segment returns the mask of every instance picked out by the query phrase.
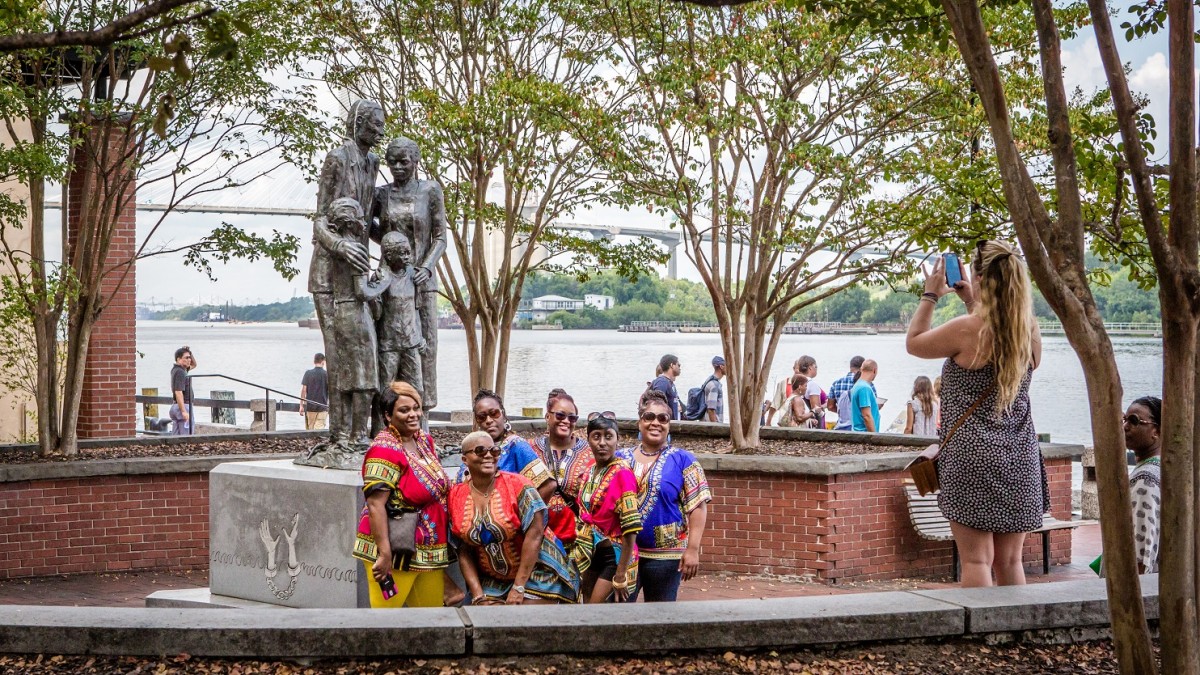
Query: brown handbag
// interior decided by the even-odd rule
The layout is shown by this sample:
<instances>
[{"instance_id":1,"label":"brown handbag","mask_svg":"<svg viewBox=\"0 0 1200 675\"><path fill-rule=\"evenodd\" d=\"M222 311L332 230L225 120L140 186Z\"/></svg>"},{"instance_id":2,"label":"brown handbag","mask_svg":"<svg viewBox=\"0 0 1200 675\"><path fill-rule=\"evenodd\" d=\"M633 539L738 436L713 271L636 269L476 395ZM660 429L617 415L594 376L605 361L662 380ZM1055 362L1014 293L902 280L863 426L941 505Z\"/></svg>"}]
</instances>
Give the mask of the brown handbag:
<instances>
[{"instance_id":1,"label":"brown handbag","mask_svg":"<svg viewBox=\"0 0 1200 675\"><path fill-rule=\"evenodd\" d=\"M909 463L905 468L910 474L914 484L921 496L940 490L940 483L937 472L936 461L940 453L941 445L948 443L962 424L973 414L982 403L995 389L995 383L992 383L955 422L949 430L941 443L931 444Z\"/></svg>"},{"instance_id":2,"label":"brown handbag","mask_svg":"<svg viewBox=\"0 0 1200 675\"><path fill-rule=\"evenodd\" d=\"M388 538L393 558L403 554L412 555L416 553L415 530L420 517L417 512L402 512L388 517Z\"/></svg>"}]
</instances>

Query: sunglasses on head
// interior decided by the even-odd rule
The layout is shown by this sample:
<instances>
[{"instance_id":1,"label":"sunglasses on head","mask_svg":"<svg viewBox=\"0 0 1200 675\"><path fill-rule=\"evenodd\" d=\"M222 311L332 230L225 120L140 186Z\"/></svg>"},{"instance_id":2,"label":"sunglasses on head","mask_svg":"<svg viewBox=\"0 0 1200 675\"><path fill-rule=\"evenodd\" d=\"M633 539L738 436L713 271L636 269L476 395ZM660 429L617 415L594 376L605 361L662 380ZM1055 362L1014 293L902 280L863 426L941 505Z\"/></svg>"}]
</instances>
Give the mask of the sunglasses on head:
<instances>
[{"instance_id":1,"label":"sunglasses on head","mask_svg":"<svg viewBox=\"0 0 1200 675\"><path fill-rule=\"evenodd\" d=\"M671 421L671 417L664 413L656 413L647 411L640 414L640 420L646 422L657 421L661 424L667 424Z\"/></svg>"},{"instance_id":2,"label":"sunglasses on head","mask_svg":"<svg viewBox=\"0 0 1200 675\"><path fill-rule=\"evenodd\" d=\"M559 422L566 420L573 424L577 422L580 417L576 414L571 414L558 411L552 411L551 413Z\"/></svg>"},{"instance_id":3,"label":"sunglasses on head","mask_svg":"<svg viewBox=\"0 0 1200 675\"><path fill-rule=\"evenodd\" d=\"M474 416L476 421L482 423L489 419L499 419L503 413L498 407L490 410L481 412L476 412Z\"/></svg>"},{"instance_id":4,"label":"sunglasses on head","mask_svg":"<svg viewBox=\"0 0 1200 675\"><path fill-rule=\"evenodd\" d=\"M480 458L489 456L494 457L499 457L502 451L500 447L496 446L485 447L479 446L470 451L468 451Z\"/></svg>"},{"instance_id":5,"label":"sunglasses on head","mask_svg":"<svg viewBox=\"0 0 1200 675\"><path fill-rule=\"evenodd\" d=\"M1135 414L1130 414L1123 417L1124 422L1132 427L1136 427L1143 424L1150 425L1154 425L1155 423L1149 420L1144 420Z\"/></svg>"},{"instance_id":6,"label":"sunglasses on head","mask_svg":"<svg viewBox=\"0 0 1200 675\"><path fill-rule=\"evenodd\" d=\"M598 418L605 418L615 420L616 416L614 412L610 411L604 411L600 412L593 412L588 414L587 419L589 422L594 420Z\"/></svg>"}]
</instances>

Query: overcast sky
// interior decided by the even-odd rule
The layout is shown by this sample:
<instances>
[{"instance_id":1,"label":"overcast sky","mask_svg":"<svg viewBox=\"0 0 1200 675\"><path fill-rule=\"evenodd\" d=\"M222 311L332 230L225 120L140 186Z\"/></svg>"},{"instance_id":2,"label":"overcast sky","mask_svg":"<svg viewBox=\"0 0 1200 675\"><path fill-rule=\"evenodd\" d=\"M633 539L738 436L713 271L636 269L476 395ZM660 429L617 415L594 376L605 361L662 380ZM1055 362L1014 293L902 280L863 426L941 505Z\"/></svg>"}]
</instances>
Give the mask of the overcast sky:
<instances>
[{"instance_id":1,"label":"overcast sky","mask_svg":"<svg viewBox=\"0 0 1200 675\"><path fill-rule=\"evenodd\" d=\"M274 229L299 236L301 245L296 264L301 273L290 281L282 278L268 262L251 263L240 261L214 266L215 280L210 280L203 274L185 267L181 255L166 255L140 260L137 269L137 295L139 303L156 304L234 303L241 304L279 301L307 293L307 268L311 253L311 221L299 216L277 216L180 213L170 215L151 244L165 249L196 240L224 221L268 237ZM1149 97L1151 112L1158 122L1160 155L1166 152L1167 77L1166 36L1161 34L1122 46L1122 57L1131 65L1130 86ZM286 171L265 181L245 195L234 195L224 204L254 202L259 206L311 208L315 205L315 186L299 187L303 178L299 171ZM1106 84L1095 41L1089 28L1067 44L1063 57L1068 87L1078 86L1089 92ZM591 223L611 223L668 228L667 223L644 211L629 213L602 207L590 213L578 213L570 220ZM139 234L144 236L162 214L153 212L139 212ZM693 265L681 256L679 267L680 277L699 280ZM46 214L50 223L59 217L56 212ZM312 195L302 204L294 203L305 194Z\"/></svg>"}]
</instances>

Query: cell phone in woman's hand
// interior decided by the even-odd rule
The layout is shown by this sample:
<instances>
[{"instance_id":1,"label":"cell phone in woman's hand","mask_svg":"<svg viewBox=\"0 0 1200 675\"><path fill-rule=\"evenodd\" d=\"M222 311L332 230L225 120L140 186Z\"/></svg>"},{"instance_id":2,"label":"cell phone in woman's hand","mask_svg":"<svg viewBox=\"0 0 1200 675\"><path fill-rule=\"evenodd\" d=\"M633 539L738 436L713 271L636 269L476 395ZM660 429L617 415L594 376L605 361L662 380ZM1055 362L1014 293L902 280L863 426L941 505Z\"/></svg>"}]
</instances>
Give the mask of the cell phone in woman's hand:
<instances>
[{"instance_id":1,"label":"cell phone in woman's hand","mask_svg":"<svg viewBox=\"0 0 1200 675\"><path fill-rule=\"evenodd\" d=\"M951 288L956 288L959 283L963 281L962 269L960 261L957 255L953 253L947 253L943 255L943 265L947 283Z\"/></svg>"}]
</instances>

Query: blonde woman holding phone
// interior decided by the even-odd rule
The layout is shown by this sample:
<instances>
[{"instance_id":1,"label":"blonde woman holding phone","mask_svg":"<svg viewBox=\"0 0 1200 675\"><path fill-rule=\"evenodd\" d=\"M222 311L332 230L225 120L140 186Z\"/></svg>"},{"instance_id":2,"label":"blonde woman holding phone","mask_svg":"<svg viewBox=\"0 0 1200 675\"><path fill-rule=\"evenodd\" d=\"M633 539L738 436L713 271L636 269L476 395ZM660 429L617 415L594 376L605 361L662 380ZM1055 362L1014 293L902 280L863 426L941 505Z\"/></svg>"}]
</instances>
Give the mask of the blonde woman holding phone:
<instances>
[{"instance_id":1,"label":"blonde woman holding phone","mask_svg":"<svg viewBox=\"0 0 1200 675\"><path fill-rule=\"evenodd\" d=\"M1049 505L1046 475L1032 416L1028 390L1032 374L1041 359L1041 341L1032 306L1031 286L1025 264L1010 244L984 240L977 245L969 277L955 256L939 257L925 281L925 291L908 329L906 345L909 353L920 358L945 358L942 372L940 433L944 439L949 429L957 428L950 442L942 446L937 465L941 488L938 504L949 521L962 561L963 587L1025 584L1022 550L1026 533L1038 528ZM941 298L956 292L969 312L935 328L931 327L933 311ZM947 283L946 264L956 265L962 279L952 289Z\"/></svg>"}]
</instances>

